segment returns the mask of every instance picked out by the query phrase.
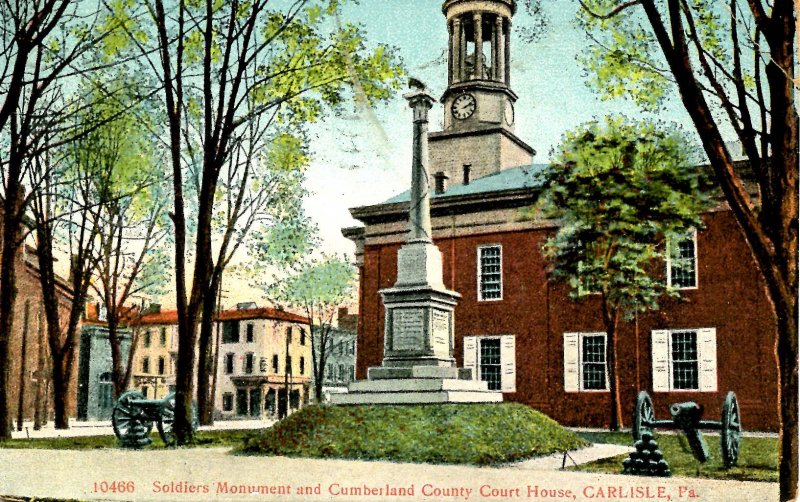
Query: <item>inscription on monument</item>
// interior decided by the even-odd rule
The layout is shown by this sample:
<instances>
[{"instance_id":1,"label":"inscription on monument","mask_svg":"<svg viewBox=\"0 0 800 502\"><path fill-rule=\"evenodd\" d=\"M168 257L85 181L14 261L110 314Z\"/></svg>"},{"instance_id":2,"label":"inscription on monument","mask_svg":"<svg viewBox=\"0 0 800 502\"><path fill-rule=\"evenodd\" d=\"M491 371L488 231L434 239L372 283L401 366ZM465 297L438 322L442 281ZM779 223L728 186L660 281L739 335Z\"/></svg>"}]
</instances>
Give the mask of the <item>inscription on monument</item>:
<instances>
[{"instance_id":1,"label":"inscription on monument","mask_svg":"<svg viewBox=\"0 0 800 502\"><path fill-rule=\"evenodd\" d=\"M432 311L431 326L431 331L434 351L437 352L449 353L450 329L450 315L448 312L441 310L435 309Z\"/></svg>"},{"instance_id":2,"label":"inscription on monument","mask_svg":"<svg viewBox=\"0 0 800 502\"><path fill-rule=\"evenodd\" d=\"M424 313L423 309L417 308L399 308L393 310L393 350L420 350L424 348Z\"/></svg>"}]
</instances>

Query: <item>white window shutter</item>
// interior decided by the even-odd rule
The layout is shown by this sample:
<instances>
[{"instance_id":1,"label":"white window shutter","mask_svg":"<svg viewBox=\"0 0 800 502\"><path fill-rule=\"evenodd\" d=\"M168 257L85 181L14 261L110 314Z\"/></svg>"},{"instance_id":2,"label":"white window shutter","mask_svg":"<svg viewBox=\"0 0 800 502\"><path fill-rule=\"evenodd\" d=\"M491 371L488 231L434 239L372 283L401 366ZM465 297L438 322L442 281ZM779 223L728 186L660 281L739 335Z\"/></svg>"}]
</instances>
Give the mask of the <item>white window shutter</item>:
<instances>
[{"instance_id":1,"label":"white window shutter","mask_svg":"<svg viewBox=\"0 0 800 502\"><path fill-rule=\"evenodd\" d=\"M576 392L580 390L579 379L579 367L580 363L579 344L579 333L564 333L564 389L568 392Z\"/></svg>"},{"instance_id":2,"label":"white window shutter","mask_svg":"<svg viewBox=\"0 0 800 502\"><path fill-rule=\"evenodd\" d=\"M706 328L698 330L697 346L698 352L699 390L707 392L717 392L717 365L716 342L716 328Z\"/></svg>"},{"instance_id":3,"label":"white window shutter","mask_svg":"<svg viewBox=\"0 0 800 502\"><path fill-rule=\"evenodd\" d=\"M653 330L651 343L652 355L652 369L653 391L660 392L668 392L670 388L669 339L669 331L665 330Z\"/></svg>"},{"instance_id":4,"label":"white window shutter","mask_svg":"<svg viewBox=\"0 0 800 502\"><path fill-rule=\"evenodd\" d=\"M464 355L463 359L464 363L464 368L472 368L473 379L477 380L479 377L477 369L477 337L473 336L466 336L463 338L464 348Z\"/></svg>"},{"instance_id":5,"label":"white window shutter","mask_svg":"<svg viewBox=\"0 0 800 502\"><path fill-rule=\"evenodd\" d=\"M516 392L516 378L515 355L515 337L512 335L506 335L501 337L501 388L502 392Z\"/></svg>"}]
</instances>

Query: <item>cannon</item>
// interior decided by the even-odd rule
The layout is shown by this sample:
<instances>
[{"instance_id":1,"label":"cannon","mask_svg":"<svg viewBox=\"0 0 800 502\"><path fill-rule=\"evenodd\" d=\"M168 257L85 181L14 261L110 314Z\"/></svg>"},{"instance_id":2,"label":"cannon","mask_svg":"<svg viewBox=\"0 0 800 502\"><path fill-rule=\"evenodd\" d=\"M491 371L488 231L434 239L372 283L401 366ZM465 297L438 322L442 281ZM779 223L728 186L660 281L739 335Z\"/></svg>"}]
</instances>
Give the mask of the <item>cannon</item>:
<instances>
[{"instance_id":1,"label":"cannon","mask_svg":"<svg viewBox=\"0 0 800 502\"><path fill-rule=\"evenodd\" d=\"M112 426L116 436L125 447L141 447L150 443L150 433L155 422L162 441L168 445L174 444L175 440L173 429L175 402L175 393L170 393L162 399L146 399L140 391L130 390L121 395L114 407L112 414ZM193 405L192 414L193 418L192 423L193 430L197 430L198 424L196 409Z\"/></svg>"},{"instance_id":2,"label":"cannon","mask_svg":"<svg viewBox=\"0 0 800 502\"><path fill-rule=\"evenodd\" d=\"M679 429L683 431L686 436L695 458L701 462L707 461L709 457L708 448L703 437L701 430L720 430L720 440L723 463L727 469L737 464L741 439L741 426L739 405L735 393L729 390L723 402L721 421L702 420L703 410L702 405L692 402L676 403L670 406L671 420L659 420L655 418L653 402L649 395L646 391L639 391L633 412L632 425L632 433L634 441L639 441L644 433L654 434L656 428Z\"/></svg>"}]
</instances>

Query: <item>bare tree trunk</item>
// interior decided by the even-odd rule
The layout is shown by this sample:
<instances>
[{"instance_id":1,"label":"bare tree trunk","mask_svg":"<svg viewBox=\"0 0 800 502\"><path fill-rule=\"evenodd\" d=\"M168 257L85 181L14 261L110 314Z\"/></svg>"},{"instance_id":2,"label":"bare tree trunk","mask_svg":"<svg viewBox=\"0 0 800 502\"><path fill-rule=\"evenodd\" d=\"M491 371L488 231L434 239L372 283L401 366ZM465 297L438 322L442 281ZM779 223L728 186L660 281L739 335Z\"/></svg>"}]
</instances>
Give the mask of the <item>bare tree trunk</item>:
<instances>
[{"instance_id":1,"label":"bare tree trunk","mask_svg":"<svg viewBox=\"0 0 800 502\"><path fill-rule=\"evenodd\" d=\"M213 425L214 396L212 390L213 388L211 378L213 374L213 321L217 296L216 290L218 286L215 273L211 285L204 298L200 329L198 359L197 402L200 425Z\"/></svg>"},{"instance_id":2,"label":"bare tree trunk","mask_svg":"<svg viewBox=\"0 0 800 502\"><path fill-rule=\"evenodd\" d=\"M23 189L18 181L19 173L19 167L16 162L11 162L9 166L8 182L4 204L2 244L2 253L0 253L0 440L11 438L10 404L8 400L9 393L10 367L9 361L10 355L10 342L14 332L14 306L17 295L16 276L16 268L18 263L21 231L21 202Z\"/></svg>"},{"instance_id":3,"label":"bare tree trunk","mask_svg":"<svg viewBox=\"0 0 800 502\"><path fill-rule=\"evenodd\" d=\"M37 316L37 329L38 351L37 374L34 409L34 430L40 430L43 422L43 416L42 407L46 405L45 396L45 349L44 326L41 309Z\"/></svg>"},{"instance_id":4,"label":"bare tree trunk","mask_svg":"<svg viewBox=\"0 0 800 502\"><path fill-rule=\"evenodd\" d=\"M55 416L54 419L56 429L69 429L69 421L67 405L69 386L68 363L68 355L57 352L53 356L53 369L52 373L53 385L53 400Z\"/></svg>"},{"instance_id":5,"label":"bare tree trunk","mask_svg":"<svg viewBox=\"0 0 800 502\"><path fill-rule=\"evenodd\" d=\"M618 308L606 306L604 294L603 303L603 319L607 334L606 351L607 364L609 380L610 404L610 416L609 429L612 431L618 431L622 425L622 419L621 402L619 388L619 380L617 360L617 338L619 314Z\"/></svg>"},{"instance_id":6,"label":"bare tree trunk","mask_svg":"<svg viewBox=\"0 0 800 502\"><path fill-rule=\"evenodd\" d=\"M24 418L24 404L26 375L27 349L27 341L29 329L30 311L30 300L26 300L24 306L23 330L22 334L21 353L21 359L19 377L18 413L17 416L17 431L22 431L22 425Z\"/></svg>"}]
</instances>

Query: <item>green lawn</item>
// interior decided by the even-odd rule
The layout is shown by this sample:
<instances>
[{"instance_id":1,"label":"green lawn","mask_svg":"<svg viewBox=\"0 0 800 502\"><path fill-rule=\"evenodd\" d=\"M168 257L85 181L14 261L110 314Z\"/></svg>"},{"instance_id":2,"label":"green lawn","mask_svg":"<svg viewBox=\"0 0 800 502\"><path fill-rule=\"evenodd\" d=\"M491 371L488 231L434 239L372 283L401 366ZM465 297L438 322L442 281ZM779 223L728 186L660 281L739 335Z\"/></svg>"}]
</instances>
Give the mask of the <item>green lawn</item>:
<instances>
[{"instance_id":1,"label":"green lawn","mask_svg":"<svg viewBox=\"0 0 800 502\"><path fill-rule=\"evenodd\" d=\"M698 477L717 479L778 482L777 462L778 442L777 438L764 438L742 437L738 465L730 469L725 469L722 463L719 436L705 434L705 439L712 457L705 463L700 463L693 456L684 435L657 434L655 439L669 464L674 476ZM628 455L622 455L574 467L575 470L595 472L622 473L622 461ZM577 434L592 443L609 443L633 446L630 433L613 433L609 432L589 433L582 432Z\"/></svg>"},{"instance_id":2,"label":"green lawn","mask_svg":"<svg viewBox=\"0 0 800 502\"><path fill-rule=\"evenodd\" d=\"M513 403L492 404L465 404L378 406L309 406L247 441L241 451L250 454L281 455L302 457L359 459L430 463L494 465L581 447L587 443L549 418L527 406Z\"/></svg>"},{"instance_id":3,"label":"green lawn","mask_svg":"<svg viewBox=\"0 0 800 502\"><path fill-rule=\"evenodd\" d=\"M27 439L13 439L5 441L0 441L0 448L16 448L74 450L80 450L106 448L121 448L115 436L111 435L104 436L93 436ZM218 430L216 431L198 431L195 435L195 447L205 447L240 446L246 438L254 434L254 430ZM166 447L155 431L150 434L153 442L144 449L157 449Z\"/></svg>"}]
</instances>

